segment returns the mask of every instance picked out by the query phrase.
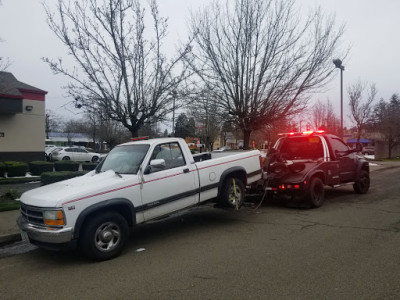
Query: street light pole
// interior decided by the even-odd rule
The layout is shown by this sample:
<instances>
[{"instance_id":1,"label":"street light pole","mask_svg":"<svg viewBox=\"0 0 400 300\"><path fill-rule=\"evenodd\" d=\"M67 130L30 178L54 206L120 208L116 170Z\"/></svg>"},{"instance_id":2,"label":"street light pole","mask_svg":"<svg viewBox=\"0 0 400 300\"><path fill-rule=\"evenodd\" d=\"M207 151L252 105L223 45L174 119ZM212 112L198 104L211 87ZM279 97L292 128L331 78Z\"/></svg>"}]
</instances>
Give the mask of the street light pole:
<instances>
[{"instance_id":1,"label":"street light pole","mask_svg":"<svg viewBox=\"0 0 400 300\"><path fill-rule=\"evenodd\" d=\"M336 68L339 68L340 70L340 92L341 116L341 122L340 133L342 140L343 138L343 72L345 68L342 64L342 61L339 59L334 59L333 62L335 64Z\"/></svg>"}]
</instances>

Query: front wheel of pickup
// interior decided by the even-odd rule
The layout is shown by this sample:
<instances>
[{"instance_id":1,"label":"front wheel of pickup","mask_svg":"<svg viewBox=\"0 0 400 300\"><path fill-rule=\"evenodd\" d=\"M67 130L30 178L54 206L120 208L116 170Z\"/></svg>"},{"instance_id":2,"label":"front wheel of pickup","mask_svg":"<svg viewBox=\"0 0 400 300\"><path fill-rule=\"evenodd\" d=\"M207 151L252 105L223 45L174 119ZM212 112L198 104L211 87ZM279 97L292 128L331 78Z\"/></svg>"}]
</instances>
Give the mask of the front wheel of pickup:
<instances>
[{"instance_id":1,"label":"front wheel of pickup","mask_svg":"<svg viewBox=\"0 0 400 300\"><path fill-rule=\"evenodd\" d=\"M370 179L368 171L362 170L360 174L359 178L353 185L354 191L359 194L363 194L368 192L370 184Z\"/></svg>"},{"instance_id":2,"label":"front wheel of pickup","mask_svg":"<svg viewBox=\"0 0 400 300\"><path fill-rule=\"evenodd\" d=\"M126 241L127 241L129 234L129 230L128 225L124 217L115 212L103 212L105 213L100 213L90 218L84 226L79 239L79 244L84 255L91 259L99 261L107 260L119 256Z\"/></svg>"},{"instance_id":3,"label":"front wheel of pickup","mask_svg":"<svg viewBox=\"0 0 400 300\"><path fill-rule=\"evenodd\" d=\"M315 208L319 207L323 204L324 200L324 186L322 180L318 177L312 177L310 181L308 190L306 195L306 199L314 209Z\"/></svg>"},{"instance_id":4,"label":"front wheel of pickup","mask_svg":"<svg viewBox=\"0 0 400 300\"><path fill-rule=\"evenodd\" d=\"M230 177L232 178L227 178L224 182L222 188L220 200L221 200L221 204L225 206L237 209L240 208L243 203L245 195L245 189L244 185L240 179Z\"/></svg>"}]
</instances>

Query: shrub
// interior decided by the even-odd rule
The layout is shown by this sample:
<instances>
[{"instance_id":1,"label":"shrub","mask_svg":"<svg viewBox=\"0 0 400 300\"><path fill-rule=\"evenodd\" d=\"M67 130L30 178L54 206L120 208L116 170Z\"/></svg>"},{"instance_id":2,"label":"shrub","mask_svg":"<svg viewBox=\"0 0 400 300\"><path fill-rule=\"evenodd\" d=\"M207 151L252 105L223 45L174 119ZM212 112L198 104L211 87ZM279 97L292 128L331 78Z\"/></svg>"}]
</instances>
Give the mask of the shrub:
<instances>
[{"instance_id":1,"label":"shrub","mask_svg":"<svg viewBox=\"0 0 400 300\"><path fill-rule=\"evenodd\" d=\"M90 171L95 169L97 165L96 163L82 163L82 170L85 171Z\"/></svg>"},{"instance_id":2,"label":"shrub","mask_svg":"<svg viewBox=\"0 0 400 300\"><path fill-rule=\"evenodd\" d=\"M0 162L0 177L5 177L6 167L6 165L2 162Z\"/></svg>"},{"instance_id":3,"label":"shrub","mask_svg":"<svg viewBox=\"0 0 400 300\"><path fill-rule=\"evenodd\" d=\"M78 171L79 169L79 163L77 162L72 161L68 160L59 161L55 162L54 167L55 167L55 171Z\"/></svg>"},{"instance_id":4,"label":"shrub","mask_svg":"<svg viewBox=\"0 0 400 300\"><path fill-rule=\"evenodd\" d=\"M21 176L25 176L28 169L28 164L23 162L13 161L6 161L5 164L8 177L14 177Z\"/></svg>"},{"instance_id":5,"label":"shrub","mask_svg":"<svg viewBox=\"0 0 400 300\"><path fill-rule=\"evenodd\" d=\"M38 176L42 174L44 172L52 172L54 167L54 164L50 162L42 161L33 161L29 163L29 168L31 175Z\"/></svg>"},{"instance_id":6,"label":"shrub","mask_svg":"<svg viewBox=\"0 0 400 300\"><path fill-rule=\"evenodd\" d=\"M0 200L4 201L8 201L18 199L21 195L22 194L19 190L13 189L9 189L0 195Z\"/></svg>"},{"instance_id":7,"label":"shrub","mask_svg":"<svg viewBox=\"0 0 400 300\"><path fill-rule=\"evenodd\" d=\"M46 172L41 174L41 185L45 185L76 177L81 176L85 174L85 172L62 171L61 171L59 172Z\"/></svg>"}]
</instances>

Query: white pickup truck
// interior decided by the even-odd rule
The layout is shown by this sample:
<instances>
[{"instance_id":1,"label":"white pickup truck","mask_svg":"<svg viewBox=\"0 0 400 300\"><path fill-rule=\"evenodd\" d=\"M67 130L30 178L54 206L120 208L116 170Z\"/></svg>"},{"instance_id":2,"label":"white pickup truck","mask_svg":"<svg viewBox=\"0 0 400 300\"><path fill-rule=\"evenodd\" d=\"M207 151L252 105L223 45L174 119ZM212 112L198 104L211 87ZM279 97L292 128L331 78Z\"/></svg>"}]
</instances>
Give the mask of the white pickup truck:
<instances>
[{"instance_id":1,"label":"white pickup truck","mask_svg":"<svg viewBox=\"0 0 400 300\"><path fill-rule=\"evenodd\" d=\"M259 150L226 153L221 157L214 158L214 153L204 153L193 156L184 140L179 138L163 138L135 141L122 144L114 148L105 159L100 162L96 169L83 176L40 187L24 193L21 197L21 214L17 221L23 235L32 243L44 248L63 248L77 245L85 255L95 260L105 260L118 256L129 236L129 228L134 226L204 202L208 200L217 200L219 204L238 208L242 204L245 193L245 186L258 181L262 176Z\"/></svg>"}]
</instances>

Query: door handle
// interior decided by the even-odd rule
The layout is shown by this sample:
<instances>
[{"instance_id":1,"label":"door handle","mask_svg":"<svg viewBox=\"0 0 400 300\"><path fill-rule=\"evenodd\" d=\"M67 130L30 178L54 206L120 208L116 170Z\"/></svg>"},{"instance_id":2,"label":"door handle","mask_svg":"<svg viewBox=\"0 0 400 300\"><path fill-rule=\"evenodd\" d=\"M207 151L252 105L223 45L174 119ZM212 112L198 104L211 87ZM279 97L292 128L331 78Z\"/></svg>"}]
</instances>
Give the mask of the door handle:
<instances>
[{"instance_id":1,"label":"door handle","mask_svg":"<svg viewBox=\"0 0 400 300\"><path fill-rule=\"evenodd\" d=\"M184 173L189 173L189 168L186 168L184 169L183 170Z\"/></svg>"}]
</instances>

